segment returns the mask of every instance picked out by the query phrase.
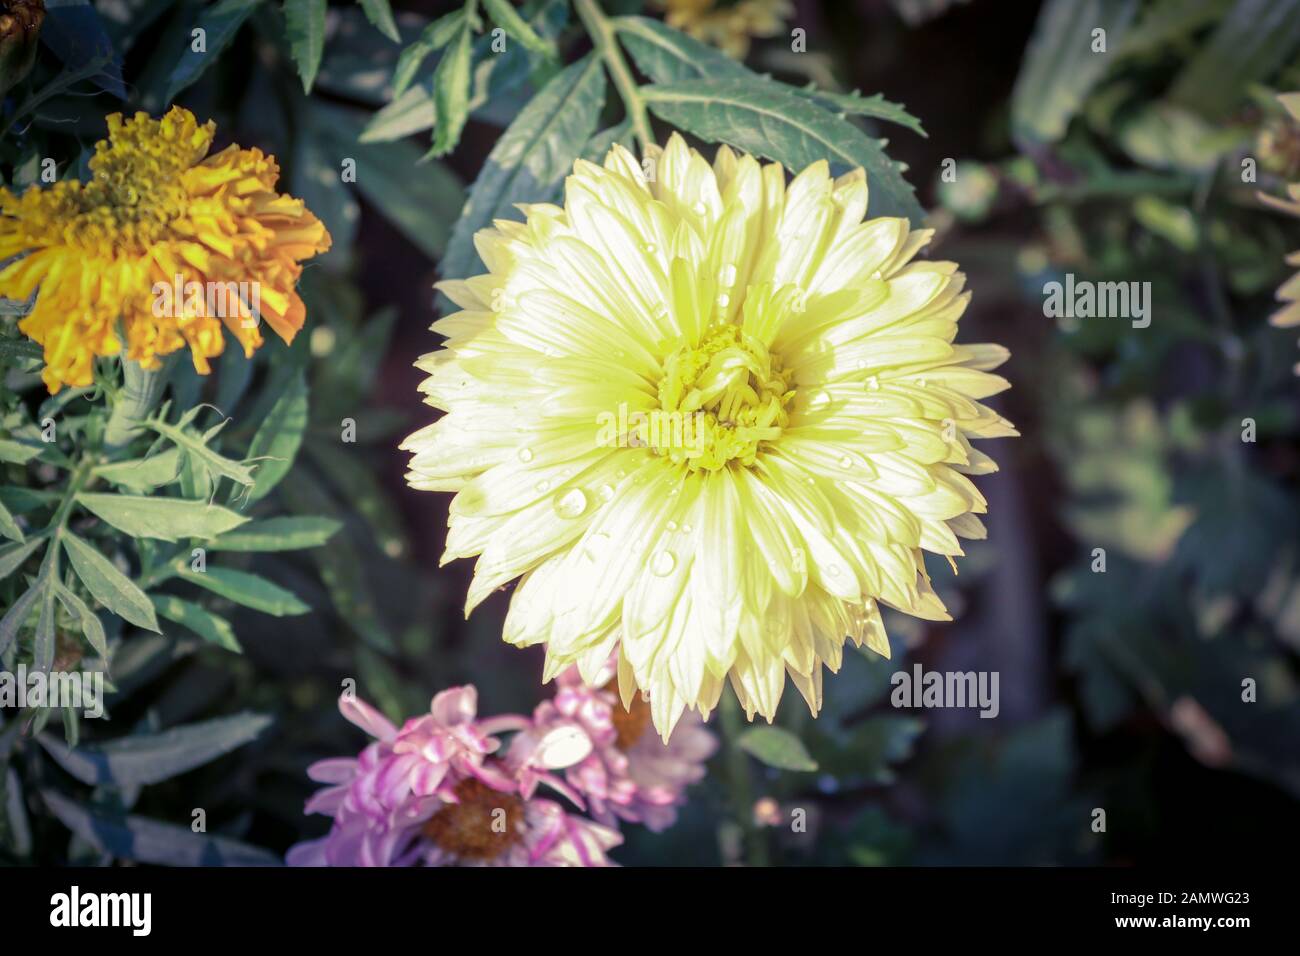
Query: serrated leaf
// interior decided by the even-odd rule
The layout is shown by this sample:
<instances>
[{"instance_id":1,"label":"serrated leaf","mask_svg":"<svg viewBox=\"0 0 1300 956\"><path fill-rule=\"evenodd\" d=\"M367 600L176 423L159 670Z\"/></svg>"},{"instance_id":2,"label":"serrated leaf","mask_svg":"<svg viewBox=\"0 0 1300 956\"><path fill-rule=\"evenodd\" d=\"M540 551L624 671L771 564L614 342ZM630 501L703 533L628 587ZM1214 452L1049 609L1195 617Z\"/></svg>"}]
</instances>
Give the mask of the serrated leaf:
<instances>
[{"instance_id":1,"label":"serrated leaf","mask_svg":"<svg viewBox=\"0 0 1300 956\"><path fill-rule=\"evenodd\" d=\"M188 464L205 492L204 497L209 486L221 476L247 487L254 484L253 472L251 466L224 456L211 447L211 442L228 423L224 421L199 434L191 431L189 427L201 410L200 405L187 412L177 424L167 423L161 415L144 422L145 426L164 436L180 448L185 456Z\"/></svg>"},{"instance_id":2,"label":"serrated leaf","mask_svg":"<svg viewBox=\"0 0 1300 956\"><path fill-rule=\"evenodd\" d=\"M373 25L384 35L396 43L400 42L401 38L388 0L359 0L369 22Z\"/></svg>"},{"instance_id":3,"label":"serrated leaf","mask_svg":"<svg viewBox=\"0 0 1300 956\"><path fill-rule=\"evenodd\" d=\"M909 183L903 178L901 165L889 159L881 145L852 124L824 110L811 101L777 84L757 85L747 80L723 79L644 87L641 92L651 111L673 125L708 141L727 143L753 155L779 162L796 173L820 159L845 168L862 167L867 172L872 216L901 216L919 226L925 216Z\"/></svg>"},{"instance_id":4,"label":"serrated leaf","mask_svg":"<svg viewBox=\"0 0 1300 956\"><path fill-rule=\"evenodd\" d=\"M1076 115L1089 93L1117 61L1124 34L1137 8L1136 0L1050 0L1042 8L1025 54L1012 96L1012 132L1019 142L1026 144L1055 142L1063 137L1071 119ZM1092 52L1094 29L1104 29L1108 52Z\"/></svg>"},{"instance_id":5,"label":"serrated leaf","mask_svg":"<svg viewBox=\"0 0 1300 956\"><path fill-rule=\"evenodd\" d=\"M468 118L472 55L472 34L467 20L458 32L439 61L433 80L433 93L437 122L434 129L433 144L427 156L433 158L440 157L454 150L460 139L461 133Z\"/></svg>"},{"instance_id":6,"label":"serrated leaf","mask_svg":"<svg viewBox=\"0 0 1300 956\"><path fill-rule=\"evenodd\" d=\"M237 604L275 616L294 616L308 613L311 609L294 594L257 575L228 568L209 566L206 571L199 572L184 568L179 573L180 577Z\"/></svg>"},{"instance_id":7,"label":"serrated leaf","mask_svg":"<svg viewBox=\"0 0 1300 956\"><path fill-rule=\"evenodd\" d=\"M229 44L247 19L260 4L262 0L222 0L201 12L193 28L204 30L205 42L205 52L196 52L190 43L186 45L169 77L164 98L167 102L173 101L179 93L193 84Z\"/></svg>"},{"instance_id":8,"label":"serrated leaf","mask_svg":"<svg viewBox=\"0 0 1300 956\"><path fill-rule=\"evenodd\" d=\"M616 17L612 22L616 32L639 69L657 83L666 84L695 79L747 78L757 76L740 63L716 49L654 19L636 16Z\"/></svg>"},{"instance_id":9,"label":"serrated leaf","mask_svg":"<svg viewBox=\"0 0 1300 956\"><path fill-rule=\"evenodd\" d=\"M165 866L278 866L283 862L271 852L232 839L194 832L190 829L137 816L124 816L91 809L47 789L42 795L51 812L71 831L101 852L120 859Z\"/></svg>"},{"instance_id":10,"label":"serrated leaf","mask_svg":"<svg viewBox=\"0 0 1300 956\"><path fill-rule=\"evenodd\" d=\"M600 61L590 54L557 74L513 121L494 146L456 224L440 267L443 278L464 278L482 269L473 242L474 234L498 218L519 218L513 204L520 202L540 202L552 197L596 128L605 94L605 78Z\"/></svg>"},{"instance_id":11,"label":"serrated leaf","mask_svg":"<svg viewBox=\"0 0 1300 956\"><path fill-rule=\"evenodd\" d=\"M811 99L829 111L871 118L903 126L922 136L927 136L918 118L912 115L901 105L884 99L882 93L864 97L859 92L845 93L828 92L806 87L794 91Z\"/></svg>"},{"instance_id":12,"label":"serrated leaf","mask_svg":"<svg viewBox=\"0 0 1300 956\"><path fill-rule=\"evenodd\" d=\"M530 51L540 56L550 59L555 59L557 55L554 44L540 37L507 0L484 0L484 7L490 18L510 36Z\"/></svg>"},{"instance_id":13,"label":"serrated leaf","mask_svg":"<svg viewBox=\"0 0 1300 956\"><path fill-rule=\"evenodd\" d=\"M70 532L64 531L61 539L75 572L92 596L102 605L113 613L134 625L155 632L159 631L152 605L143 591L94 547Z\"/></svg>"},{"instance_id":14,"label":"serrated leaf","mask_svg":"<svg viewBox=\"0 0 1300 956\"><path fill-rule=\"evenodd\" d=\"M152 785L203 765L256 739L272 722L269 716L252 713L241 714L180 726L155 734L122 737L103 744L86 744L74 750L68 749L63 742L46 734L39 735L38 740L51 757L69 774L87 785L123 788Z\"/></svg>"},{"instance_id":15,"label":"serrated leaf","mask_svg":"<svg viewBox=\"0 0 1300 956\"><path fill-rule=\"evenodd\" d=\"M311 517L282 516L252 521L238 529L219 536L208 543L208 551L261 552L285 551L315 548L324 544L342 527L341 522L325 517Z\"/></svg>"},{"instance_id":16,"label":"serrated leaf","mask_svg":"<svg viewBox=\"0 0 1300 956\"><path fill-rule=\"evenodd\" d=\"M242 649L237 640L233 628L227 620L198 605L181 599L172 595L156 595L150 595L156 611L161 617L185 627L209 642L238 653L242 653Z\"/></svg>"},{"instance_id":17,"label":"serrated leaf","mask_svg":"<svg viewBox=\"0 0 1300 956\"><path fill-rule=\"evenodd\" d=\"M305 94L311 92L323 55L327 4L326 0L284 0L283 9L291 54L297 66Z\"/></svg>"},{"instance_id":18,"label":"serrated leaf","mask_svg":"<svg viewBox=\"0 0 1300 956\"><path fill-rule=\"evenodd\" d=\"M22 544L25 540L25 535L14 519L11 512L0 502L0 535Z\"/></svg>"},{"instance_id":19,"label":"serrated leaf","mask_svg":"<svg viewBox=\"0 0 1300 956\"><path fill-rule=\"evenodd\" d=\"M171 483L178 477L181 465L181 451L174 447L145 458L130 460L97 466L94 470L95 475L121 487L140 494Z\"/></svg>"},{"instance_id":20,"label":"serrated leaf","mask_svg":"<svg viewBox=\"0 0 1300 956\"><path fill-rule=\"evenodd\" d=\"M44 544L45 538L38 537L27 541L11 544L0 547L0 580L4 580L26 561L28 557Z\"/></svg>"},{"instance_id":21,"label":"serrated leaf","mask_svg":"<svg viewBox=\"0 0 1300 956\"><path fill-rule=\"evenodd\" d=\"M291 469L301 443L309 414L307 385L304 377L300 372L290 382L256 432L249 449L249 459L258 462L248 499L250 503L258 501L267 495Z\"/></svg>"},{"instance_id":22,"label":"serrated leaf","mask_svg":"<svg viewBox=\"0 0 1300 956\"><path fill-rule=\"evenodd\" d=\"M425 60L433 53L443 48L457 36L459 31L467 24L466 11L462 9L447 14L435 20L426 27L419 39L405 48L400 54L394 71L393 82L394 96L399 96L407 90Z\"/></svg>"},{"instance_id":23,"label":"serrated leaf","mask_svg":"<svg viewBox=\"0 0 1300 956\"><path fill-rule=\"evenodd\" d=\"M18 597L0 620L0 654L5 653L26 621L32 608L44 592L44 582L38 581L26 591Z\"/></svg>"},{"instance_id":24,"label":"serrated leaf","mask_svg":"<svg viewBox=\"0 0 1300 956\"><path fill-rule=\"evenodd\" d=\"M104 627L97 614L74 592L61 584L56 584L55 593L59 600L72 615L78 619L84 637L99 656L106 659L108 655L107 639Z\"/></svg>"},{"instance_id":25,"label":"serrated leaf","mask_svg":"<svg viewBox=\"0 0 1300 956\"><path fill-rule=\"evenodd\" d=\"M504 125L518 112L511 104L513 97L528 94L530 76L537 58L521 45L510 47L501 53L491 52L491 36L485 36L476 41L473 59L472 88L468 108L471 115L484 114L481 118ZM393 96L392 101L368 119L360 138L364 143L393 141L435 127L437 117L430 80L408 87ZM546 38L557 37L567 20L566 0L547 0L528 21L534 31ZM506 120L500 120L496 114L504 109L509 111Z\"/></svg>"},{"instance_id":26,"label":"serrated leaf","mask_svg":"<svg viewBox=\"0 0 1300 956\"><path fill-rule=\"evenodd\" d=\"M224 507L203 501L174 498L92 493L83 493L76 496L77 502L105 522L131 536L173 541L185 538L211 538L244 524L249 519Z\"/></svg>"},{"instance_id":27,"label":"serrated leaf","mask_svg":"<svg viewBox=\"0 0 1300 956\"><path fill-rule=\"evenodd\" d=\"M808 753L802 741L788 731L776 726L755 726L747 729L737 739L738 746L766 765L780 769L805 772L812 772L818 770L818 765Z\"/></svg>"}]
</instances>

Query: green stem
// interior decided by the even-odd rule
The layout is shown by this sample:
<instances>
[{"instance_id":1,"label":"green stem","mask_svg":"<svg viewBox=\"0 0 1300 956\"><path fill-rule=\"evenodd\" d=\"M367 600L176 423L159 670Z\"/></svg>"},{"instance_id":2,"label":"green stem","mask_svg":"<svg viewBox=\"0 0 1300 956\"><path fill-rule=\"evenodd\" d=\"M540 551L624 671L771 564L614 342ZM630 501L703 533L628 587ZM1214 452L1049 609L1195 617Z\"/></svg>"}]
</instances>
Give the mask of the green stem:
<instances>
[{"instance_id":1,"label":"green stem","mask_svg":"<svg viewBox=\"0 0 1300 956\"><path fill-rule=\"evenodd\" d=\"M646 106L634 77L619 47L613 26L594 0L574 0L574 6L588 33L598 54L602 57L625 107L634 132L640 143L643 152L655 142Z\"/></svg>"},{"instance_id":2,"label":"green stem","mask_svg":"<svg viewBox=\"0 0 1300 956\"><path fill-rule=\"evenodd\" d=\"M153 370L146 370L133 360L123 358L122 362L124 375L123 386L116 398L104 432L104 449L111 454L120 451L142 432L141 420L145 418L158 402L166 385L169 362L165 358L160 368Z\"/></svg>"},{"instance_id":3,"label":"green stem","mask_svg":"<svg viewBox=\"0 0 1300 956\"><path fill-rule=\"evenodd\" d=\"M747 865L757 867L768 866L768 848L765 834L754 818L754 802L749 755L739 746L738 740L746 727L739 702L730 690L724 690L719 710L722 729L726 741L728 782L737 823L743 832Z\"/></svg>"}]
</instances>

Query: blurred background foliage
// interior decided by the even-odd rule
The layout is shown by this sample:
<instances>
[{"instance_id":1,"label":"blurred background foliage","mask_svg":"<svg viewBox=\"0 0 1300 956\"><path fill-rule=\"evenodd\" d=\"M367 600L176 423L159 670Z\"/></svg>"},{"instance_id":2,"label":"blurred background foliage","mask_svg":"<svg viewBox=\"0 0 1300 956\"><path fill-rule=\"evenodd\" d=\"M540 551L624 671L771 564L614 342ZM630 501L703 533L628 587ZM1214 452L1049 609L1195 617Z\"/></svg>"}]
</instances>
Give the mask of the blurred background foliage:
<instances>
[{"instance_id":1,"label":"blurred background foliage","mask_svg":"<svg viewBox=\"0 0 1300 956\"><path fill-rule=\"evenodd\" d=\"M980 482L990 501L988 541L973 542L957 576L941 561L929 569L956 623L889 618L893 662L850 653L817 721L788 696L775 731L750 731L724 748L673 829L657 836L632 827L615 858L626 864L1099 864L1239 858L1249 847L1295 848L1300 780L1300 428L1295 332L1267 325L1300 224L1258 201L1300 178L1300 130L1274 96L1300 87L1300 0L797 0L787 27L806 30L806 52L794 52L788 34L754 40L746 63L792 85L884 95L923 120L928 136L889 128L889 157L903 161L938 234L928 253L960 262L975 293L962 338L1008 344L1013 390L997 400L1025 437L995 449L1002 471ZM218 123L220 141L261 147L280 159L283 185L327 222L335 247L303 275L309 327L291 348L272 340L249 361L230 349L208 381L179 371L170 385L177 409L206 399L231 418L221 447L244 454L275 405L302 418L292 469L267 498L268 513L334 518L341 528L323 547L254 556L253 568L298 596L311 613L273 618L221 601L239 649L165 627L162 635L114 635L112 721L82 729L82 747L70 752L55 731L30 738L12 710L0 728L0 861L269 862L326 822L301 815L311 761L360 748L334 703L345 678L395 720L421 711L437 689L472 680L486 712L527 710L542 697L539 656L501 643L506 593L462 619L468 562L438 570L448 497L407 493L397 441L426 418L412 361L432 347L433 285L470 185L525 102L589 45L561 0L523 4L538 43L491 56L478 36L458 148L435 141L439 66L459 42L435 50L430 26L463 6L427 2L276 3L255 0L51 2L35 70L7 99L2 160L15 187L34 182L43 156L78 175L111 110L159 112L173 100ZM893 708L888 677L917 661L928 669L1000 673L1001 714ZM1076 279L1151 283L1152 324L1044 316L1044 283ZM628 135L612 103L589 149ZM609 12L662 17L663 5L614 0ZM208 56L188 52L194 24L207 28ZM209 836L192 833L194 810L205 810ZM879 136L870 111L848 120ZM1104 54L1080 39L1102 27ZM340 182L347 159L355 161L355 183ZM14 408L41 397L15 390ZM350 419L357 443L338 440Z\"/></svg>"}]
</instances>

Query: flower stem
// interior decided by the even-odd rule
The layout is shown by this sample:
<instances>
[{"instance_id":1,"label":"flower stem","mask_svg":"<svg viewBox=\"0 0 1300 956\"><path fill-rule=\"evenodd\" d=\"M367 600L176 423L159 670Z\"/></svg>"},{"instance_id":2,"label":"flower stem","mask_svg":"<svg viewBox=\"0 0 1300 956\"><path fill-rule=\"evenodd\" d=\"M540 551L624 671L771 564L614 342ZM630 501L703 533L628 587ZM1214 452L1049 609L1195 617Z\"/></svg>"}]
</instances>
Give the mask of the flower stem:
<instances>
[{"instance_id":1,"label":"flower stem","mask_svg":"<svg viewBox=\"0 0 1300 956\"><path fill-rule=\"evenodd\" d=\"M615 38L615 32L610 22L594 0L574 0L575 8L593 42L595 48L604 61L623 102L634 132L640 143L643 152L655 142L644 99Z\"/></svg>"},{"instance_id":2,"label":"flower stem","mask_svg":"<svg viewBox=\"0 0 1300 956\"><path fill-rule=\"evenodd\" d=\"M722 728L726 740L728 781L737 823L743 832L746 862L748 866L760 867L768 865L768 848L764 833L754 819L754 800L752 790L749 757L739 745L738 741L745 728L739 702L732 693L724 692L719 708Z\"/></svg>"},{"instance_id":3,"label":"flower stem","mask_svg":"<svg viewBox=\"0 0 1300 956\"><path fill-rule=\"evenodd\" d=\"M164 359L164 364L158 369L146 370L133 360L123 358L122 362L124 375L123 386L114 403L104 434L104 447L110 454L121 450L142 432L141 420L149 414L161 396L167 380L168 361Z\"/></svg>"}]
</instances>

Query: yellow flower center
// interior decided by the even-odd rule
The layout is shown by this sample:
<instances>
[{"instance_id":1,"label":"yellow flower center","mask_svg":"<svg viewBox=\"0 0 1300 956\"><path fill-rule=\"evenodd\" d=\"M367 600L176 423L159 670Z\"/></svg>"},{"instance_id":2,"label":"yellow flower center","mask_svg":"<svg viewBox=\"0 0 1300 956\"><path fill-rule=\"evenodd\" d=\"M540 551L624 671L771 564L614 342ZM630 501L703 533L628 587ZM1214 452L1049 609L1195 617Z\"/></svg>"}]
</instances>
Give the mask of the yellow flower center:
<instances>
[{"instance_id":1,"label":"yellow flower center","mask_svg":"<svg viewBox=\"0 0 1300 956\"><path fill-rule=\"evenodd\" d=\"M465 860L485 860L497 857L519 841L524 817L524 803L518 796L493 789L475 778L468 778L455 786L454 792L460 802L447 805L434 814L422 827L422 833L445 851Z\"/></svg>"},{"instance_id":2,"label":"yellow flower center","mask_svg":"<svg viewBox=\"0 0 1300 956\"><path fill-rule=\"evenodd\" d=\"M649 413L646 421L638 430L638 437L652 450L694 470L718 471L734 460L752 466L762 442L775 440L788 424L788 408L793 396L789 372L782 372L778 357L771 355L761 342L743 334L738 326L728 323L709 330L697 348L684 344L667 358L658 390L660 408Z\"/></svg>"}]
</instances>

